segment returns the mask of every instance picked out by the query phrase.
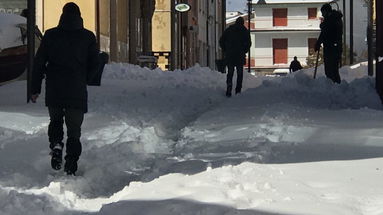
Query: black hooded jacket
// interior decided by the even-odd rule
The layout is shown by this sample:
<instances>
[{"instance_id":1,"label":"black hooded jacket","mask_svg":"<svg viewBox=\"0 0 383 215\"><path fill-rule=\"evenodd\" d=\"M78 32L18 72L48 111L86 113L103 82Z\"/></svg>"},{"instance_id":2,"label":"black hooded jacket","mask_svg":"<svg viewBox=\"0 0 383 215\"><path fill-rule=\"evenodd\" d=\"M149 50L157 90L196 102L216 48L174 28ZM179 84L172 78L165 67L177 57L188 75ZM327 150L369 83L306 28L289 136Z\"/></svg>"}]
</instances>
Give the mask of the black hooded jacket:
<instances>
[{"instance_id":1,"label":"black hooded jacket","mask_svg":"<svg viewBox=\"0 0 383 215\"><path fill-rule=\"evenodd\" d=\"M90 80L97 71L98 65L98 50L95 35L90 31L83 28L83 20L79 14L68 14L62 13L58 26L46 31L36 55L34 69L32 75L32 94L40 94L42 79L46 77L46 95L45 100L46 106L66 108L73 108L82 110L87 113L87 80Z\"/></svg>"},{"instance_id":2,"label":"black hooded jacket","mask_svg":"<svg viewBox=\"0 0 383 215\"><path fill-rule=\"evenodd\" d=\"M324 19L322 23L320 24L321 32L317 42L318 44L322 44L322 42L325 49L330 49L334 48L342 50L341 49L342 45L343 27L342 17L343 17L342 13L339 12L335 10L332 10Z\"/></svg>"},{"instance_id":3,"label":"black hooded jacket","mask_svg":"<svg viewBox=\"0 0 383 215\"><path fill-rule=\"evenodd\" d=\"M237 24L232 25L225 30L219 41L220 46L223 50L225 54L226 63L230 65L245 65L245 59L246 53L250 50L251 42L248 30L243 25L235 23Z\"/></svg>"}]
</instances>

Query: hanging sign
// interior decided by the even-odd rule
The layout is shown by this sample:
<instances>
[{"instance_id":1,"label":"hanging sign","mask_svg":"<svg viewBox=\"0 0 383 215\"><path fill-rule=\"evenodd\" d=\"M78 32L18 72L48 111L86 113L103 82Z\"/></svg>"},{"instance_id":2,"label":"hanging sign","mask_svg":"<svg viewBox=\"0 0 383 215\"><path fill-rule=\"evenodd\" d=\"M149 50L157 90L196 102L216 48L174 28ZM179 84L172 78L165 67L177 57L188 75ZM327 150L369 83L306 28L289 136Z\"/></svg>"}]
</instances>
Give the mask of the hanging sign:
<instances>
[{"instance_id":1,"label":"hanging sign","mask_svg":"<svg viewBox=\"0 0 383 215\"><path fill-rule=\"evenodd\" d=\"M175 10L179 12L185 12L189 11L191 7L189 7L191 6L185 3L180 3L175 6Z\"/></svg>"}]
</instances>

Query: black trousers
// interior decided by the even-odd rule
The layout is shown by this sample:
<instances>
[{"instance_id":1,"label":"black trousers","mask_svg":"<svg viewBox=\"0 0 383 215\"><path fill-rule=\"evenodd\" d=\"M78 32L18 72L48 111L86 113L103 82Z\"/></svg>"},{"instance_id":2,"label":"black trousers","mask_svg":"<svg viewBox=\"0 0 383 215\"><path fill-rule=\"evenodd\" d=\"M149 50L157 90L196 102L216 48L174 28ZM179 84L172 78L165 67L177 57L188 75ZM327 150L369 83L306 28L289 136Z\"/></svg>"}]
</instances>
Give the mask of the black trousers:
<instances>
[{"instance_id":1,"label":"black trousers","mask_svg":"<svg viewBox=\"0 0 383 215\"><path fill-rule=\"evenodd\" d=\"M335 83L341 83L341 81L339 73L339 65L341 53L337 47L333 47L335 48L325 48L324 51L324 65L325 73L326 77L330 79Z\"/></svg>"},{"instance_id":2,"label":"black trousers","mask_svg":"<svg viewBox=\"0 0 383 215\"><path fill-rule=\"evenodd\" d=\"M81 127L83 120L84 116L84 112L82 110L67 108L48 107L50 119L50 123L48 129L48 134L51 150L56 144L65 145L62 143L64 136L64 132L63 125L65 120L67 131L66 154L65 159L69 158L73 159L77 161L81 154L82 148L80 140L81 134Z\"/></svg>"},{"instance_id":3,"label":"black trousers","mask_svg":"<svg viewBox=\"0 0 383 215\"><path fill-rule=\"evenodd\" d=\"M227 83L227 88L231 90L233 85L233 81L234 69L236 69L237 75L236 89L235 87L236 92L241 92L242 87L243 75L243 65L230 65L229 63L228 67L228 71L226 83Z\"/></svg>"}]
</instances>

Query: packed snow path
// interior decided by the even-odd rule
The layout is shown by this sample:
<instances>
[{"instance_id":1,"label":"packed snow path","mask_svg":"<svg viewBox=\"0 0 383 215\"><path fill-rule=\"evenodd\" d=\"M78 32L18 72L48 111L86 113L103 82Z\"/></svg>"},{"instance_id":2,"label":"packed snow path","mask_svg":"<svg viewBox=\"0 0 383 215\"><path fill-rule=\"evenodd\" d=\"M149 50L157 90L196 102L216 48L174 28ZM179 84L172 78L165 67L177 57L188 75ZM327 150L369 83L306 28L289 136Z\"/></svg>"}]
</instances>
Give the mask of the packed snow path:
<instances>
[{"instance_id":1,"label":"packed snow path","mask_svg":"<svg viewBox=\"0 0 383 215\"><path fill-rule=\"evenodd\" d=\"M245 74L244 93L229 99L224 97L225 75L197 66L184 71L164 72L157 70L152 71L132 65L112 64L107 66L101 87L89 87L89 111L84 122L82 135L83 151L79 164L78 177L69 177L50 169L46 134L49 121L43 95L36 104L25 104L25 81L20 81L0 87L1 101L0 114L0 214L191 214L286 214L367 214L383 214L383 152L382 107L373 85L374 80L365 76L365 65L342 69L343 84L335 85L319 74L318 80L311 79L312 71L304 71L282 78L262 78Z\"/></svg>"}]
</instances>

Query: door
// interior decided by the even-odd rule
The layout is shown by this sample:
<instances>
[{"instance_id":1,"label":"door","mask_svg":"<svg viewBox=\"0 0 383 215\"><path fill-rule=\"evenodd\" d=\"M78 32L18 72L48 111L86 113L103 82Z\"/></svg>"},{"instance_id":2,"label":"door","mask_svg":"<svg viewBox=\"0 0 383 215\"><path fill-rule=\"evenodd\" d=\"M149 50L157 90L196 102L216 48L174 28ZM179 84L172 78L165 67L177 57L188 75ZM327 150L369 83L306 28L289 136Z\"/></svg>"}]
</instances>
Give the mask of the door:
<instances>
[{"instance_id":1,"label":"door","mask_svg":"<svg viewBox=\"0 0 383 215\"><path fill-rule=\"evenodd\" d=\"M287 48L288 43L288 39L273 39L273 64L287 64L287 60L288 52Z\"/></svg>"},{"instance_id":2,"label":"door","mask_svg":"<svg viewBox=\"0 0 383 215\"><path fill-rule=\"evenodd\" d=\"M317 38L308 38L308 54L310 55L315 53L315 47L317 40Z\"/></svg>"}]
</instances>

